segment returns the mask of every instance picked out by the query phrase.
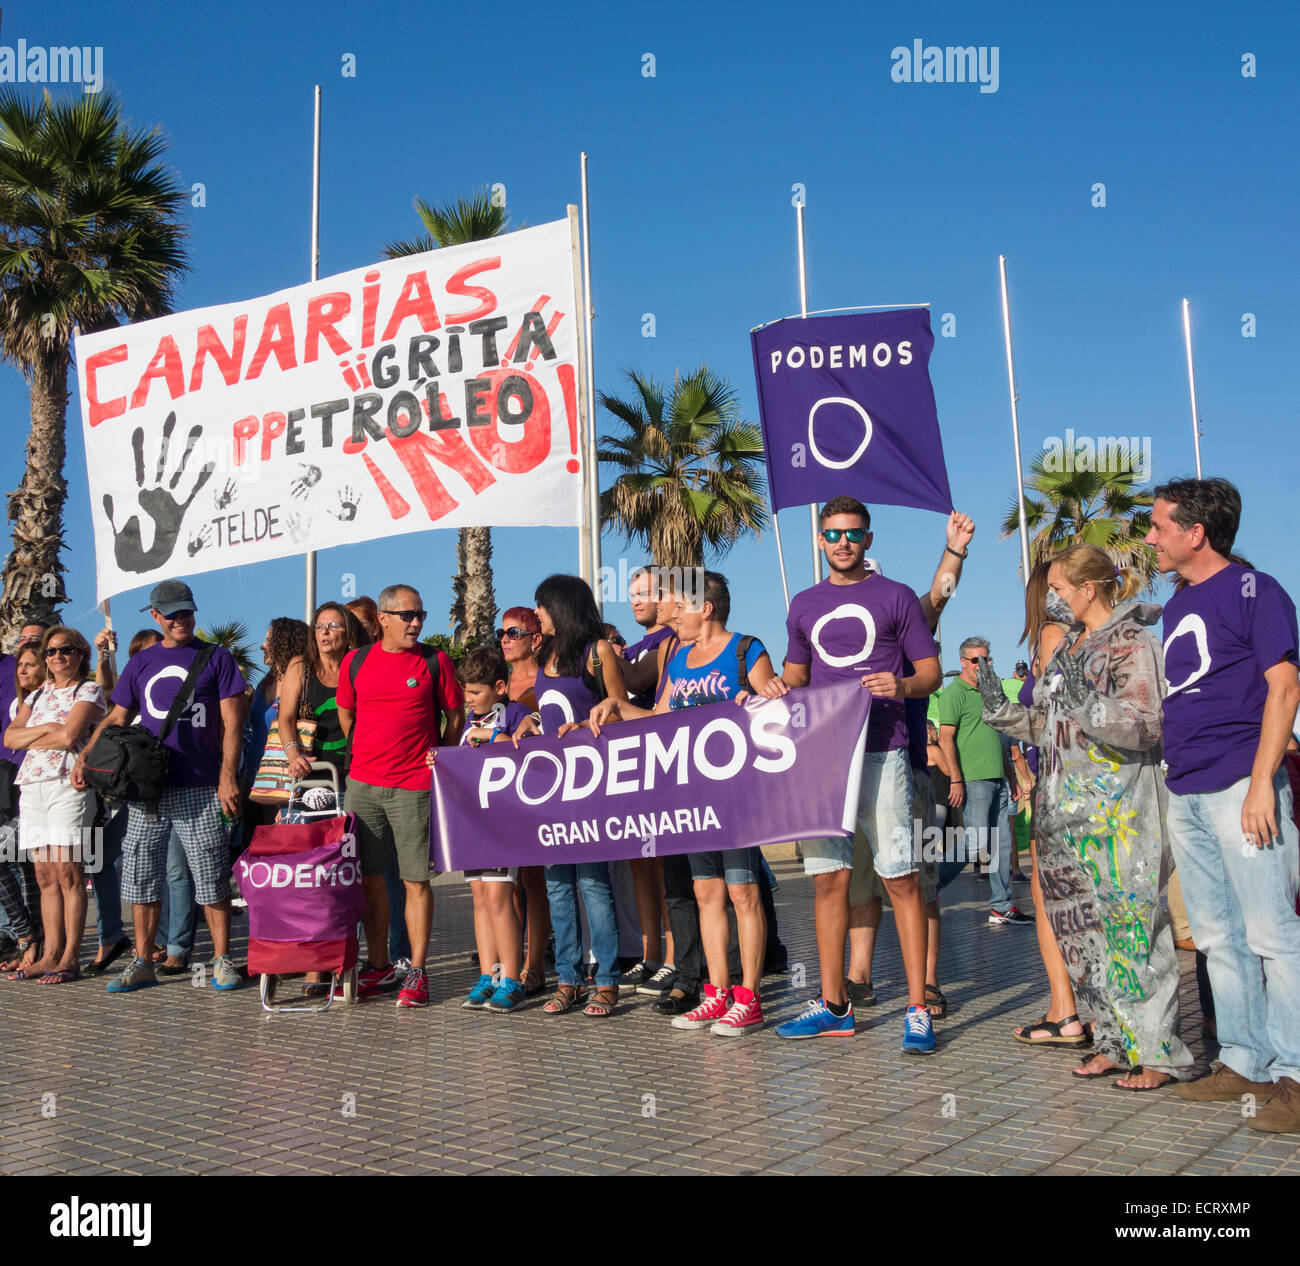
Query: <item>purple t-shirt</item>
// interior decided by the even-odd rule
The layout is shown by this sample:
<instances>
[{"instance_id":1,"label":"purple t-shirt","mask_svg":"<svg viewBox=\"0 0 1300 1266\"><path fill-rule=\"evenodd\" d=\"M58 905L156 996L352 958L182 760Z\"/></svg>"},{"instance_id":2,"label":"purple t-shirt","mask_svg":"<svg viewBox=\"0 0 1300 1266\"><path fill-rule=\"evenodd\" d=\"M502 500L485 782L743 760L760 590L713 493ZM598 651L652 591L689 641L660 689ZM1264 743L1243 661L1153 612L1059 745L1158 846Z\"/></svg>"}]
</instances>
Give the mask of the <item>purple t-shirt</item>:
<instances>
[{"instance_id":1,"label":"purple t-shirt","mask_svg":"<svg viewBox=\"0 0 1300 1266\"><path fill-rule=\"evenodd\" d=\"M219 701L244 694L247 685L233 657L223 648L217 647L197 680L192 698L164 743L171 751L168 785L179 787L217 786L220 776L223 727ZM196 638L182 646L167 648L158 643L130 658L111 697L111 703L141 717L139 723L156 735L160 732L169 709L203 643Z\"/></svg>"},{"instance_id":2,"label":"purple t-shirt","mask_svg":"<svg viewBox=\"0 0 1300 1266\"><path fill-rule=\"evenodd\" d=\"M938 656L938 649L928 629L917 597L909 587L877 574L869 574L865 580L848 585L833 584L829 578L794 596L787 620L789 643L786 659L789 664L810 665L810 684L816 686L861 678L868 673L887 672L903 678L917 661ZM908 746L908 730L904 700L872 698L865 750L880 752Z\"/></svg>"},{"instance_id":3,"label":"purple t-shirt","mask_svg":"<svg viewBox=\"0 0 1300 1266\"><path fill-rule=\"evenodd\" d=\"M1167 690L1163 712L1163 736L1168 788L1179 794L1221 791L1250 775L1259 741L1267 689L1264 673L1278 663L1297 660L1297 617L1294 602L1271 576L1230 564L1210 579L1177 591L1163 610L1164 668Z\"/></svg>"},{"instance_id":4,"label":"purple t-shirt","mask_svg":"<svg viewBox=\"0 0 1300 1266\"><path fill-rule=\"evenodd\" d=\"M16 657L8 654L0 654L0 740L16 714L17 687L16 678ZM0 742L0 759L7 760L15 764L20 763L25 753L12 751Z\"/></svg>"},{"instance_id":5,"label":"purple t-shirt","mask_svg":"<svg viewBox=\"0 0 1300 1266\"><path fill-rule=\"evenodd\" d=\"M512 735L530 714L529 710L520 702L503 700L496 703L482 716L467 711L460 744L465 745L469 743L469 734L471 730L481 728L500 730L508 736Z\"/></svg>"},{"instance_id":6,"label":"purple t-shirt","mask_svg":"<svg viewBox=\"0 0 1300 1266\"><path fill-rule=\"evenodd\" d=\"M1031 669L1018 694L1018 702L1028 709L1032 704L1033 692L1036 679L1036 675ZM1033 775L1037 777L1039 770L1039 762L1038 747L1031 745L1022 745L1027 765Z\"/></svg>"},{"instance_id":7,"label":"purple t-shirt","mask_svg":"<svg viewBox=\"0 0 1300 1266\"><path fill-rule=\"evenodd\" d=\"M585 677L548 676L539 668L534 688L537 698L541 727L543 734L554 735L565 722L585 722L598 700L595 690L587 684ZM589 643L583 654L583 665L587 663L592 647Z\"/></svg>"},{"instance_id":8,"label":"purple t-shirt","mask_svg":"<svg viewBox=\"0 0 1300 1266\"><path fill-rule=\"evenodd\" d=\"M672 629L666 626L648 635L625 650L625 659L630 664L636 663L645 656L654 656L662 642L673 635ZM636 706L653 710L662 684L663 674L655 686L632 697L630 701Z\"/></svg>"}]
</instances>

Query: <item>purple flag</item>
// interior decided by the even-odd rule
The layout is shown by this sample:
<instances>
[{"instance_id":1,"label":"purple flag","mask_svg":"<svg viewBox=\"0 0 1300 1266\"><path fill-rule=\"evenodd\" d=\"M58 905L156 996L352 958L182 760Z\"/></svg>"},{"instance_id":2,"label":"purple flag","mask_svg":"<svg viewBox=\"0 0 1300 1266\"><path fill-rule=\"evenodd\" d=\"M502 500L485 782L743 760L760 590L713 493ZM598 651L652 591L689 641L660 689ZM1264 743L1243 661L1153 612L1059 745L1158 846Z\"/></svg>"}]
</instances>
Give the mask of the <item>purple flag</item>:
<instances>
[{"instance_id":1,"label":"purple flag","mask_svg":"<svg viewBox=\"0 0 1300 1266\"><path fill-rule=\"evenodd\" d=\"M518 750L506 742L438 751L433 777L430 862L440 871L608 860L715 850L851 834L856 815L870 694L856 682L794 691L780 700L751 699L745 703L695 707L651 719L612 723L596 739L585 729L564 737L525 739Z\"/></svg>"},{"instance_id":2,"label":"purple flag","mask_svg":"<svg viewBox=\"0 0 1300 1266\"><path fill-rule=\"evenodd\" d=\"M758 329L751 334L772 508L821 503L837 495L851 495L867 503L902 505L947 512L953 509L928 364L934 341L927 308L846 315L783 319Z\"/></svg>"}]
</instances>

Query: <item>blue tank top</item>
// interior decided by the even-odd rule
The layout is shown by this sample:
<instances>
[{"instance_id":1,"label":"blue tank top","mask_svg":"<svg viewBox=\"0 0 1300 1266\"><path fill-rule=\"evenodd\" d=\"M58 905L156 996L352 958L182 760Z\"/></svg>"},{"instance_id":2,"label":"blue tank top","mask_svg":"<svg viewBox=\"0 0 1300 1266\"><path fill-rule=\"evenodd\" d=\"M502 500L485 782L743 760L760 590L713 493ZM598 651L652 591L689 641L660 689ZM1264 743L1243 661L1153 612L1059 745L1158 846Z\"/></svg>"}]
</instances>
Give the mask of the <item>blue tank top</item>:
<instances>
[{"instance_id":1,"label":"blue tank top","mask_svg":"<svg viewBox=\"0 0 1300 1266\"><path fill-rule=\"evenodd\" d=\"M564 722L584 722L598 701L594 688L588 685L584 676L549 676L539 667L534 690L537 697L542 733L554 734ZM584 650L583 665L587 663L592 649L590 643Z\"/></svg>"},{"instance_id":2,"label":"blue tank top","mask_svg":"<svg viewBox=\"0 0 1300 1266\"><path fill-rule=\"evenodd\" d=\"M671 683L668 706L673 710L734 700L740 689L739 679L738 644L742 634L733 633L722 651L709 662L699 667L689 667L687 663L690 645L681 645L670 661L666 672ZM746 656L746 671L751 672L758 660L765 652L763 644L755 637L748 648Z\"/></svg>"}]
</instances>

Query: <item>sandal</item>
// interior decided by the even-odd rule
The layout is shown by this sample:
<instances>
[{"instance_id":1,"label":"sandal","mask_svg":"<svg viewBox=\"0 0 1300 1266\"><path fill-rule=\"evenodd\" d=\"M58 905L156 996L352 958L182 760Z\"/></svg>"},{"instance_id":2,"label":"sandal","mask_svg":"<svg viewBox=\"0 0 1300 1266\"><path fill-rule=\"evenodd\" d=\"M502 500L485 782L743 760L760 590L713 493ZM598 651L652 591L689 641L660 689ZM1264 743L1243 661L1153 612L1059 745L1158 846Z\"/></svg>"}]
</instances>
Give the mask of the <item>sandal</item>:
<instances>
[{"instance_id":1,"label":"sandal","mask_svg":"<svg viewBox=\"0 0 1300 1266\"><path fill-rule=\"evenodd\" d=\"M522 974L521 980L524 986L524 994L526 998L534 997L544 991L546 986L545 973L535 973L525 970Z\"/></svg>"},{"instance_id":2,"label":"sandal","mask_svg":"<svg viewBox=\"0 0 1300 1266\"><path fill-rule=\"evenodd\" d=\"M1089 1046L1092 1040L1086 1031L1076 1035L1063 1035L1060 1029L1073 1022L1080 1022L1077 1014L1070 1015L1057 1022L1048 1021L1045 1014L1038 1020L1021 1026L1023 1031L1018 1033L1013 1031L1013 1039L1027 1045L1070 1048ZM1034 1038L1028 1035L1035 1031L1044 1031L1050 1035L1046 1038Z\"/></svg>"},{"instance_id":3,"label":"sandal","mask_svg":"<svg viewBox=\"0 0 1300 1266\"><path fill-rule=\"evenodd\" d=\"M60 969L43 974L38 978L36 982L44 985L68 983L80 979L81 975L80 969L76 967Z\"/></svg>"},{"instance_id":4,"label":"sandal","mask_svg":"<svg viewBox=\"0 0 1300 1266\"><path fill-rule=\"evenodd\" d=\"M29 950L35 948L37 952L34 962L39 959L42 947L42 941L39 935L34 934L19 939L16 946L17 952L17 957L0 964L0 972L15 972L21 969Z\"/></svg>"},{"instance_id":5,"label":"sandal","mask_svg":"<svg viewBox=\"0 0 1300 1266\"><path fill-rule=\"evenodd\" d=\"M936 985L925 984L925 990L927 1005L932 1019L944 1018L948 1011L948 1000Z\"/></svg>"},{"instance_id":6,"label":"sandal","mask_svg":"<svg viewBox=\"0 0 1300 1266\"><path fill-rule=\"evenodd\" d=\"M1117 1066L1094 1073L1079 1072L1076 1068L1071 1070L1071 1075L1077 1078L1084 1079L1102 1078L1122 1075L1133 1070ZM1103 1057L1100 1052L1092 1052L1083 1058L1081 1065L1085 1067L1093 1061Z\"/></svg>"},{"instance_id":7,"label":"sandal","mask_svg":"<svg viewBox=\"0 0 1300 1266\"><path fill-rule=\"evenodd\" d=\"M545 1014L554 1015L563 1014L586 1001L587 996L586 991L574 985L560 984L552 998L545 1003L542 1009Z\"/></svg>"},{"instance_id":8,"label":"sandal","mask_svg":"<svg viewBox=\"0 0 1300 1266\"><path fill-rule=\"evenodd\" d=\"M593 1017L608 1017L615 1011L619 998L619 985L598 987L584 1011L585 1015Z\"/></svg>"},{"instance_id":9,"label":"sandal","mask_svg":"<svg viewBox=\"0 0 1300 1266\"><path fill-rule=\"evenodd\" d=\"M1114 1088L1135 1093L1145 1093L1166 1088L1177 1081L1171 1074L1158 1070L1165 1077L1164 1081L1155 1086L1143 1086L1123 1085L1117 1081ZM1128 1070L1130 1074L1144 1071L1143 1066L1138 1065Z\"/></svg>"}]
</instances>

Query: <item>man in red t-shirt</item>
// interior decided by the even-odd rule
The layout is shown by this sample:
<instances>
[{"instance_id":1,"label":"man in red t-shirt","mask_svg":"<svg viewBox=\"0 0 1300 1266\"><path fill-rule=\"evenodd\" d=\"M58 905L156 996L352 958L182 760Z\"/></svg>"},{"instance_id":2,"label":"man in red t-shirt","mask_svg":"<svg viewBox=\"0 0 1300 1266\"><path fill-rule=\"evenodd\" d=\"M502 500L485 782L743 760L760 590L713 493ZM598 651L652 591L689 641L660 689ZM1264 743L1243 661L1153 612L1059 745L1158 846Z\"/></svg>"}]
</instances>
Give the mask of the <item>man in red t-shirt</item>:
<instances>
[{"instance_id":1,"label":"man in red t-shirt","mask_svg":"<svg viewBox=\"0 0 1300 1266\"><path fill-rule=\"evenodd\" d=\"M429 1002L425 966L433 912L429 855L431 779L426 755L435 745L457 745L464 719L463 696L448 655L425 648L418 639L426 616L418 591L406 585L385 587L378 600L381 641L349 653L342 662L337 693L338 713L343 732L349 736L351 757L344 808L355 816L366 903L364 919L369 960L360 972L360 996L390 991L400 986L398 1007L424 1006ZM402 982L387 960L389 901L384 877L390 848L395 850L406 893L406 921L411 947L411 967Z\"/></svg>"}]
</instances>

